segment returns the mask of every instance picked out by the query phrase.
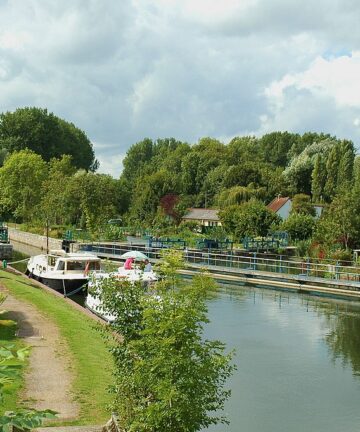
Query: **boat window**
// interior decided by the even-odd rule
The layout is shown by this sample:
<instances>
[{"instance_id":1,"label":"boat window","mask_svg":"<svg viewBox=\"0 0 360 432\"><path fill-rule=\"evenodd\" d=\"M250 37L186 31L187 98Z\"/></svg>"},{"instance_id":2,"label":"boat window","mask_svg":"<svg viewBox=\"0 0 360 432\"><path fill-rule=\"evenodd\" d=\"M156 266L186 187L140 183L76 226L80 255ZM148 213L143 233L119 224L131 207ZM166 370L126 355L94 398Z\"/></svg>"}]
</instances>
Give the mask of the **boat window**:
<instances>
[{"instance_id":1,"label":"boat window","mask_svg":"<svg viewBox=\"0 0 360 432\"><path fill-rule=\"evenodd\" d=\"M89 262L89 270L93 271L96 270L100 270L100 262L98 261L93 261Z\"/></svg>"},{"instance_id":2,"label":"boat window","mask_svg":"<svg viewBox=\"0 0 360 432\"><path fill-rule=\"evenodd\" d=\"M67 270L76 270L85 271L86 265L86 261L67 261Z\"/></svg>"},{"instance_id":3,"label":"boat window","mask_svg":"<svg viewBox=\"0 0 360 432\"><path fill-rule=\"evenodd\" d=\"M59 261L58 265L57 270L64 270L65 268L65 262L63 261Z\"/></svg>"},{"instance_id":4,"label":"boat window","mask_svg":"<svg viewBox=\"0 0 360 432\"><path fill-rule=\"evenodd\" d=\"M55 266L56 258L57 257L52 256L48 256L48 265L53 267Z\"/></svg>"}]
</instances>

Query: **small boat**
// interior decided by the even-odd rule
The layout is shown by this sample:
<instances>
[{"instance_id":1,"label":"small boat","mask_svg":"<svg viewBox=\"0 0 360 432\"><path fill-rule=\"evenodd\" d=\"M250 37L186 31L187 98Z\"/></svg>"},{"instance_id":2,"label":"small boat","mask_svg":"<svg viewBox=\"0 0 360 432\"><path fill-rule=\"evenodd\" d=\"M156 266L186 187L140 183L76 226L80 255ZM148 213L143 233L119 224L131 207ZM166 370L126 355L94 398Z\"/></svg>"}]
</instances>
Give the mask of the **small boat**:
<instances>
[{"instance_id":1,"label":"small boat","mask_svg":"<svg viewBox=\"0 0 360 432\"><path fill-rule=\"evenodd\" d=\"M105 278L113 277L122 280L126 280L132 283L141 282L145 287L149 287L158 280L158 276L152 271L145 271L138 269L125 270L121 266L117 271L112 273L100 273L94 274L92 278L89 281L89 290L86 297L85 306L91 311L106 321L113 322L116 317L105 310L98 296L94 295L94 291L100 289L101 281Z\"/></svg>"},{"instance_id":2,"label":"small boat","mask_svg":"<svg viewBox=\"0 0 360 432\"><path fill-rule=\"evenodd\" d=\"M95 272L100 272L100 266L101 260L95 255L88 253L67 253L62 250L54 250L47 254L37 255L30 258L27 267L26 274L30 277L56 290L64 293L64 295L68 295L86 285L89 279L90 273Z\"/></svg>"}]
</instances>

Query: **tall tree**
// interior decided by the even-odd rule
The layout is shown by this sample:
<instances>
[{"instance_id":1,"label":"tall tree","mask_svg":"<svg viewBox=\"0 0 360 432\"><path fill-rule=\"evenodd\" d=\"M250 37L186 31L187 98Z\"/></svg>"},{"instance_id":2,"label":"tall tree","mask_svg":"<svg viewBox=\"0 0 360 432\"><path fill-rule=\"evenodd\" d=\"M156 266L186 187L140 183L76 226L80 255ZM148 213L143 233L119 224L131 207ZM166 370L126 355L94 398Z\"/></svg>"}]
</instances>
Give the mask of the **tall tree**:
<instances>
[{"instance_id":1,"label":"tall tree","mask_svg":"<svg viewBox=\"0 0 360 432\"><path fill-rule=\"evenodd\" d=\"M352 142L347 140L343 140L340 145L340 161L338 169L337 184L337 190L338 192L342 191L347 190L351 187L353 179L353 171L355 155L354 146Z\"/></svg>"},{"instance_id":2,"label":"tall tree","mask_svg":"<svg viewBox=\"0 0 360 432\"><path fill-rule=\"evenodd\" d=\"M312 172L312 177L311 190L314 203L315 202L321 202L323 199L324 190L326 179L326 167L322 155L317 153L316 157L313 171Z\"/></svg>"},{"instance_id":3,"label":"tall tree","mask_svg":"<svg viewBox=\"0 0 360 432\"><path fill-rule=\"evenodd\" d=\"M76 170L74 166L72 165L71 156L67 155L63 155L62 159L52 159L49 164L49 173L42 185L42 196L41 203L39 207L39 213L40 219L44 219L51 224L60 224L64 223L68 216L69 210L66 200L67 187Z\"/></svg>"},{"instance_id":4,"label":"tall tree","mask_svg":"<svg viewBox=\"0 0 360 432\"><path fill-rule=\"evenodd\" d=\"M360 196L360 156L356 156L355 161L354 159L353 173L354 183L353 188L355 192L355 196Z\"/></svg>"},{"instance_id":5,"label":"tall tree","mask_svg":"<svg viewBox=\"0 0 360 432\"><path fill-rule=\"evenodd\" d=\"M292 202L291 213L294 214L303 214L313 216L317 215L314 206L312 205L310 196L305 194L297 194L292 198Z\"/></svg>"},{"instance_id":6,"label":"tall tree","mask_svg":"<svg viewBox=\"0 0 360 432\"><path fill-rule=\"evenodd\" d=\"M9 153L27 148L42 156L45 161L49 161L52 157L59 158L64 154L72 155L74 165L78 168L83 168L87 170L96 170L98 163L95 158L92 144L86 134L71 123L67 122L44 109L32 107L20 108L13 112L8 112L0 114L0 148L6 149Z\"/></svg>"},{"instance_id":7,"label":"tall tree","mask_svg":"<svg viewBox=\"0 0 360 432\"><path fill-rule=\"evenodd\" d=\"M246 236L266 236L272 226L281 222L281 218L275 213L271 211L261 202L255 199L251 199L251 200L240 205L234 205L226 208L219 212L220 218L223 225L227 231L235 235L237 238L241 239Z\"/></svg>"},{"instance_id":8,"label":"tall tree","mask_svg":"<svg viewBox=\"0 0 360 432\"><path fill-rule=\"evenodd\" d=\"M324 189L324 196L329 203L334 197L336 193L337 189L338 171L340 159L339 150L337 143L332 148L328 156L326 164L326 169L327 177Z\"/></svg>"},{"instance_id":9,"label":"tall tree","mask_svg":"<svg viewBox=\"0 0 360 432\"><path fill-rule=\"evenodd\" d=\"M34 215L41 198L42 185L47 175L48 171L46 162L37 154L32 151L26 149L11 154L5 161L4 165L0 169L0 204L3 212L11 212L15 217L28 222Z\"/></svg>"},{"instance_id":10,"label":"tall tree","mask_svg":"<svg viewBox=\"0 0 360 432\"><path fill-rule=\"evenodd\" d=\"M265 134L260 140L260 147L264 154L265 160L274 164L275 165L284 167L289 163L288 154L290 150L300 139L300 135L287 132L271 132L273 133Z\"/></svg>"}]
</instances>

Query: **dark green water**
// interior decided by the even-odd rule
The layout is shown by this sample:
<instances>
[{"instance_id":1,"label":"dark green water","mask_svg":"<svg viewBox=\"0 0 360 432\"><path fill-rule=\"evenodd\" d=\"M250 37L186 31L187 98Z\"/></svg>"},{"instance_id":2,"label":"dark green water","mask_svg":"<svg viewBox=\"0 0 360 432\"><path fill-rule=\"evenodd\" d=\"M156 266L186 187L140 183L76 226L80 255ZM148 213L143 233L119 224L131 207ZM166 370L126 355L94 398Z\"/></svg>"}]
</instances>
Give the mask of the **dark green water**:
<instances>
[{"instance_id":1,"label":"dark green water","mask_svg":"<svg viewBox=\"0 0 360 432\"><path fill-rule=\"evenodd\" d=\"M228 349L235 349L237 369L228 384L233 394L225 406L231 425L220 425L207 429L214 432L354 432L360 431L360 303L355 303L321 299L304 295L282 293L278 291L241 287L221 286L217 296L208 302L210 322L206 329L206 337L226 341ZM25 252L21 245L15 245L16 249Z\"/></svg>"},{"instance_id":2,"label":"dark green water","mask_svg":"<svg viewBox=\"0 0 360 432\"><path fill-rule=\"evenodd\" d=\"M221 425L208 429L212 431L277 432L354 432L360 430L360 305L335 301L324 301L314 298L268 290L233 287L222 287L217 298L209 301L209 316L211 321L206 330L206 337L225 341L229 349L235 349L237 370L228 382L233 394L225 407L231 425Z\"/></svg>"}]
</instances>

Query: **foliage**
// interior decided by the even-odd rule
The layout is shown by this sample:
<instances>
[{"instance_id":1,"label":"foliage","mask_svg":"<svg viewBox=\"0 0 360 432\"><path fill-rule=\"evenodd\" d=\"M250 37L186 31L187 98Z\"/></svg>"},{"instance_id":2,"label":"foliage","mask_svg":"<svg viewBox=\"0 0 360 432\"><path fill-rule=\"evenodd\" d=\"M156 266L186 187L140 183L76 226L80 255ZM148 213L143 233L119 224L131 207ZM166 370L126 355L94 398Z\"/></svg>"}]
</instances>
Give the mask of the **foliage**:
<instances>
[{"instance_id":1,"label":"foliage","mask_svg":"<svg viewBox=\"0 0 360 432\"><path fill-rule=\"evenodd\" d=\"M17 218L28 220L34 216L36 207L40 202L42 185L47 175L47 166L40 156L32 151L25 149L11 154L5 161L4 165L0 169L0 191L1 189L0 204L3 211L10 211Z\"/></svg>"},{"instance_id":2,"label":"foliage","mask_svg":"<svg viewBox=\"0 0 360 432\"><path fill-rule=\"evenodd\" d=\"M13 427L19 430L27 430L35 428L40 427L45 419L54 419L56 413L51 410L46 410L38 411L40 410L18 409L20 410L8 412L0 417L0 432L12 432Z\"/></svg>"},{"instance_id":3,"label":"foliage","mask_svg":"<svg viewBox=\"0 0 360 432\"><path fill-rule=\"evenodd\" d=\"M251 185L247 187L243 186L235 186L228 189L223 190L216 198L216 203L220 208L224 208L233 205L240 204L247 201L252 198L260 199L265 197L266 192L265 188L255 188Z\"/></svg>"},{"instance_id":4,"label":"foliage","mask_svg":"<svg viewBox=\"0 0 360 432\"><path fill-rule=\"evenodd\" d=\"M300 213L293 213L281 224L281 229L288 232L290 237L292 241L300 240L304 240L309 239L312 235L315 228L316 222L314 218L308 214Z\"/></svg>"},{"instance_id":5,"label":"foliage","mask_svg":"<svg viewBox=\"0 0 360 432\"><path fill-rule=\"evenodd\" d=\"M85 133L72 124L61 119L44 109L32 107L20 108L13 112L8 112L0 114L0 148L6 150L10 153L17 152L28 148L42 157L45 161L49 161L53 158L60 158L63 154L71 155L74 163L75 167L93 170L97 169L98 163L95 159L92 145Z\"/></svg>"},{"instance_id":6,"label":"foliage","mask_svg":"<svg viewBox=\"0 0 360 432\"><path fill-rule=\"evenodd\" d=\"M323 200L324 190L326 179L326 169L325 164L323 158L321 154L317 154L315 159L314 168L312 172L312 176L311 191L313 198L313 202L320 202Z\"/></svg>"},{"instance_id":7,"label":"foliage","mask_svg":"<svg viewBox=\"0 0 360 432\"><path fill-rule=\"evenodd\" d=\"M315 216L316 214L315 208L311 202L311 199L309 195L303 194L297 194L292 198L292 202L291 213Z\"/></svg>"},{"instance_id":8,"label":"foliage","mask_svg":"<svg viewBox=\"0 0 360 432\"><path fill-rule=\"evenodd\" d=\"M114 277L104 278L97 292L106 310L116 316L115 322L109 330L113 336L114 329L123 336L121 341L115 336L112 343L112 353L116 363L115 384L112 389L115 396L113 408L119 417L121 427L126 431L146 432L151 431L197 431L212 424L226 423L226 418L219 413L230 393L222 387L234 368L230 365L231 355L224 355L224 346L221 342L204 340L203 335L203 326L208 322L205 301L207 291L213 283L205 274L197 277L190 286L182 287L175 285L176 270L181 262L181 253L167 253L161 270L167 277L152 288L152 294L145 293L141 284L121 281Z\"/></svg>"},{"instance_id":9,"label":"foliage","mask_svg":"<svg viewBox=\"0 0 360 432\"><path fill-rule=\"evenodd\" d=\"M336 196L324 215L320 220L317 227L315 235L315 239L324 243L331 247L335 244L341 244L345 250L351 247L356 247L360 246L359 238L360 234L360 213L359 202L355 192L351 190Z\"/></svg>"},{"instance_id":10,"label":"foliage","mask_svg":"<svg viewBox=\"0 0 360 432\"><path fill-rule=\"evenodd\" d=\"M293 193L301 193L310 194L311 190L311 175L314 168L315 161L318 154L322 154L326 157L332 148L337 145L337 141L330 139L325 139L319 142L315 142L308 146L298 155L293 158L283 173L285 178L288 182Z\"/></svg>"},{"instance_id":11,"label":"foliage","mask_svg":"<svg viewBox=\"0 0 360 432\"><path fill-rule=\"evenodd\" d=\"M233 232L237 238L242 238L246 236L266 236L271 227L280 223L281 219L277 214L269 210L262 202L253 199L241 205L230 206L219 212L219 214L223 227L229 232Z\"/></svg>"},{"instance_id":12,"label":"foliage","mask_svg":"<svg viewBox=\"0 0 360 432\"><path fill-rule=\"evenodd\" d=\"M337 261L344 262L352 262L352 257L353 259L352 252L352 251L348 249L337 249L331 253L331 258Z\"/></svg>"},{"instance_id":13,"label":"foliage","mask_svg":"<svg viewBox=\"0 0 360 432\"><path fill-rule=\"evenodd\" d=\"M301 240L296 242L296 252L297 256L302 257L307 257L311 255L311 241L309 240Z\"/></svg>"},{"instance_id":14,"label":"foliage","mask_svg":"<svg viewBox=\"0 0 360 432\"><path fill-rule=\"evenodd\" d=\"M43 182L41 187L42 193L41 202L39 208L39 214L40 218L50 224L58 224L63 223L66 221L68 214L68 210L64 204L66 200L66 191L69 183L76 170L74 166L72 165L71 156L63 155L61 159L52 159L49 164L49 172L47 177Z\"/></svg>"},{"instance_id":15,"label":"foliage","mask_svg":"<svg viewBox=\"0 0 360 432\"><path fill-rule=\"evenodd\" d=\"M334 145L331 150L327 159L326 166L327 177L324 189L324 194L325 198L329 203L333 199L337 191L338 174L338 170L340 159L340 151L338 145Z\"/></svg>"}]
</instances>

